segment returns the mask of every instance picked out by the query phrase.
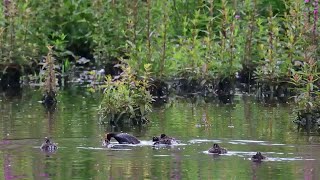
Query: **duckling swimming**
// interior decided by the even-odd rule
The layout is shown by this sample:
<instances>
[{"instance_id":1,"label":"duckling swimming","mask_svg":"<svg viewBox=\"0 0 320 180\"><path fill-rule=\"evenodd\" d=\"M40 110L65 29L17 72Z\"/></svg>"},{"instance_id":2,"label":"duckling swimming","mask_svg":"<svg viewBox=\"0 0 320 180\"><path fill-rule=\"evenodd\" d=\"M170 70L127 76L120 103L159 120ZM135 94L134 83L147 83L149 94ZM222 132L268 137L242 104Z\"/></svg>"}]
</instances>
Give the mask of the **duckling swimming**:
<instances>
[{"instance_id":1,"label":"duckling swimming","mask_svg":"<svg viewBox=\"0 0 320 180\"><path fill-rule=\"evenodd\" d=\"M173 140L171 139L165 138L167 139L159 139L158 141L154 141L154 144L152 145L161 145L159 144L168 145L172 145L173 144Z\"/></svg>"},{"instance_id":2,"label":"duckling swimming","mask_svg":"<svg viewBox=\"0 0 320 180\"><path fill-rule=\"evenodd\" d=\"M155 136L153 138L154 145L158 145L162 144L166 145L170 145L179 143L175 138L169 137L165 134L161 134L159 137Z\"/></svg>"},{"instance_id":3,"label":"duckling swimming","mask_svg":"<svg viewBox=\"0 0 320 180\"><path fill-rule=\"evenodd\" d=\"M265 159L267 158L260 153L262 152L257 152L256 154L251 157L253 158L251 158L253 162L262 162L263 159Z\"/></svg>"},{"instance_id":4,"label":"duckling swimming","mask_svg":"<svg viewBox=\"0 0 320 180\"><path fill-rule=\"evenodd\" d=\"M45 142L43 143L42 144L40 148L42 151L52 152L56 150L57 150L57 145L55 143L51 142L49 138L45 137Z\"/></svg>"},{"instance_id":5,"label":"duckling swimming","mask_svg":"<svg viewBox=\"0 0 320 180\"><path fill-rule=\"evenodd\" d=\"M220 154L226 154L227 152L227 150L226 149L221 147L217 144L213 144L213 147L208 150L209 153Z\"/></svg>"},{"instance_id":6,"label":"duckling swimming","mask_svg":"<svg viewBox=\"0 0 320 180\"><path fill-rule=\"evenodd\" d=\"M160 140L160 138L156 136L155 135L152 139L153 142L156 142Z\"/></svg>"},{"instance_id":7,"label":"duckling swimming","mask_svg":"<svg viewBox=\"0 0 320 180\"><path fill-rule=\"evenodd\" d=\"M103 140L102 145L104 146L108 146L110 143L110 141L112 137L118 141L120 145L121 144L139 144L140 142L137 138L129 134L125 133L108 133L105 139Z\"/></svg>"}]
</instances>

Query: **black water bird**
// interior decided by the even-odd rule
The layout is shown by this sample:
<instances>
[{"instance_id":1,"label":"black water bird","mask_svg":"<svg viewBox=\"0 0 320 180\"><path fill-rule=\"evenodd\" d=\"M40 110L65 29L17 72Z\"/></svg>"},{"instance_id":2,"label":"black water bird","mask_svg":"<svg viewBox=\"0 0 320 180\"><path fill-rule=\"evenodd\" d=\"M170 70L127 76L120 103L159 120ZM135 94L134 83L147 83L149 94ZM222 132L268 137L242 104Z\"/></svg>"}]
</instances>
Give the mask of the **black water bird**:
<instances>
[{"instance_id":1,"label":"black water bird","mask_svg":"<svg viewBox=\"0 0 320 180\"><path fill-rule=\"evenodd\" d=\"M227 150L226 149L221 147L217 144L213 144L213 147L208 150L209 153L220 154L226 154L227 152Z\"/></svg>"},{"instance_id":2,"label":"black water bird","mask_svg":"<svg viewBox=\"0 0 320 180\"><path fill-rule=\"evenodd\" d=\"M118 141L120 145L121 144L139 144L140 142L137 138L132 135L125 133L108 133L102 143L103 146L108 146L110 143L110 141L112 137Z\"/></svg>"},{"instance_id":3,"label":"black water bird","mask_svg":"<svg viewBox=\"0 0 320 180\"><path fill-rule=\"evenodd\" d=\"M265 159L265 156L262 155L261 152L257 152L256 154L251 157L253 158L251 158L253 162L262 162L263 159Z\"/></svg>"},{"instance_id":4,"label":"black water bird","mask_svg":"<svg viewBox=\"0 0 320 180\"><path fill-rule=\"evenodd\" d=\"M53 152L53 151L57 150L58 147L57 146L55 143L51 142L49 138L47 137L45 137L45 142L43 143L42 144L40 148L41 150L49 152Z\"/></svg>"}]
</instances>

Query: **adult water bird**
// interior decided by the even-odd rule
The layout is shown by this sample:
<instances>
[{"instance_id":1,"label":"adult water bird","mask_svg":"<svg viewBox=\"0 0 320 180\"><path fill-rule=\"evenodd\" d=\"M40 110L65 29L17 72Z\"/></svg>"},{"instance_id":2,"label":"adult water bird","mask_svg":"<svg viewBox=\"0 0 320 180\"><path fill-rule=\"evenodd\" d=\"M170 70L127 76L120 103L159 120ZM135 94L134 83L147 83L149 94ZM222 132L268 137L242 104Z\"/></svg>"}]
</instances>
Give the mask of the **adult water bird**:
<instances>
[{"instance_id":1,"label":"adult water bird","mask_svg":"<svg viewBox=\"0 0 320 180\"><path fill-rule=\"evenodd\" d=\"M103 140L102 145L105 146L109 145L110 143L111 138L113 138L119 142L119 144L139 144L140 142L135 136L125 133L109 133L105 136L107 137Z\"/></svg>"}]
</instances>

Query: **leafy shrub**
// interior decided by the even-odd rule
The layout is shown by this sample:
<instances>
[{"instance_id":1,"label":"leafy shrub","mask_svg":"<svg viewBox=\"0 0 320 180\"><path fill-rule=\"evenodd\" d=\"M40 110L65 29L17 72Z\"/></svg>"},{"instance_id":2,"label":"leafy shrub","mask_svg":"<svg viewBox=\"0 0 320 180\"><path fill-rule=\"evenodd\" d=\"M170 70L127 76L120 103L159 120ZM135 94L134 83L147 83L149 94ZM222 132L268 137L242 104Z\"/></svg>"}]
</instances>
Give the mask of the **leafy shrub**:
<instances>
[{"instance_id":1,"label":"leafy shrub","mask_svg":"<svg viewBox=\"0 0 320 180\"><path fill-rule=\"evenodd\" d=\"M100 112L103 116L103 119L107 119L111 122L117 122L120 120L132 119L139 120L142 122L146 122L146 116L151 110L152 97L147 89L148 89L149 85L148 80L150 68L150 64L145 64L144 67L145 71L144 75L141 79L137 77L134 71L128 66L124 65L120 65L123 71L123 72L120 76L113 78L109 75L106 78L106 83L102 86L104 89L104 94L103 99L100 106Z\"/></svg>"}]
</instances>

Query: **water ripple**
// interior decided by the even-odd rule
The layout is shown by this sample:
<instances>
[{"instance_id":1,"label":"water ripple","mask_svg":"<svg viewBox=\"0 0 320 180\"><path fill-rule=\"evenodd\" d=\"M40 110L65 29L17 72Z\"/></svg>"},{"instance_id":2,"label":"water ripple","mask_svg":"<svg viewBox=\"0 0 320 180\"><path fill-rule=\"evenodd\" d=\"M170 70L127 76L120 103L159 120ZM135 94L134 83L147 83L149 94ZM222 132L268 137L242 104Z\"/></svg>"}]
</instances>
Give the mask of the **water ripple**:
<instances>
[{"instance_id":1,"label":"water ripple","mask_svg":"<svg viewBox=\"0 0 320 180\"><path fill-rule=\"evenodd\" d=\"M216 140L202 139L193 139L189 141L187 141L193 144L200 143L208 142L221 143L221 140Z\"/></svg>"}]
</instances>

